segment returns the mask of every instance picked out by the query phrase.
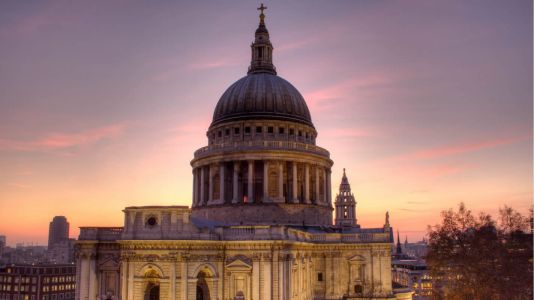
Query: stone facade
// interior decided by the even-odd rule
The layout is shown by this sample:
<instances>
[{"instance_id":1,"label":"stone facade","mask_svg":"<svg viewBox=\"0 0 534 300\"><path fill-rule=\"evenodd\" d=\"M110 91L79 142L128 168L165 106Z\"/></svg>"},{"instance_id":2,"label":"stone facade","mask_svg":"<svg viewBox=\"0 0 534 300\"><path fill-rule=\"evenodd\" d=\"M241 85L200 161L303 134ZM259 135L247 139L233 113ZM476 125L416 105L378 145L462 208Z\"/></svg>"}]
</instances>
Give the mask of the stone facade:
<instances>
[{"instance_id":1,"label":"stone facade","mask_svg":"<svg viewBox=\"0 0 534 300\"><path fill-rule=\"evenodd\" d=\"M357 225L354 211L350 220L339 226L333 224L331 185L331 168L333 164L328 151L315 144L317 133L302 95L288 82L278 76L272 61L273 50L265 24L262 4L259 24L252 47L251 63L247 76L229 87L217 104L212 123L207 131L208 145L197 150L191 163L193 178L192 206L158 206L128 207L124 209L124 226L113 228L82 227L77 245L77 299L167 299L172 300L205 299L264 299L393 299L391 272L391 229L387 218L383 227L365 230Z\"/></svg>"},{"instance_id":2,"label":"stone facade","mask_svg":"<svg viewBox=\"0 0 534 300\"><path fill-rule=\"evenodd\" d=\"M148 299L151 290L157 288L159 299L236 299L242 294L244 299L341 299L345 297L357 298L390 299L392 294L391 281L390 228L338 230L332 227L329 233L315 227L271 226L229 226L206 228L198 227L192 219L190 209L186 207L129 207L124 210L126 222L124 228L100 228L82 227L78 243L77 261L79 284L78 299ZM202 298L197 293L205 294Z\"/></svg>"}]
</instances>

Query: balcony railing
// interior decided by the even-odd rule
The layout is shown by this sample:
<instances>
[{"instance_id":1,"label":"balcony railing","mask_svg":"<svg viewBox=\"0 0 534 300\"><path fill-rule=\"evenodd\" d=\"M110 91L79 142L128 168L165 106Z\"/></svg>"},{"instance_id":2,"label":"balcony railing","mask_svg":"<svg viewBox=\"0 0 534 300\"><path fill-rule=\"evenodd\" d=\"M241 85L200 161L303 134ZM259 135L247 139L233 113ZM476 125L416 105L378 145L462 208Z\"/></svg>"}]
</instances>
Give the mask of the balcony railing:
<instances>
[{"instance_id":1,"label":"balcony railing","mask_svg":"<svg viewBox=\"0 0 534 300\"><path fill-rule=\"evenodd\" d=\"M390 239L389 232L370 229L363 229L362 232L350 233L313 233L294 228L288 228L284 226L230 226L228 227L219 227L212 231L192 233L185 235L181 232L170 233L164 237L143 232L137 233L132 236L125 236L124 239L180 239L203 240L225 240L229 241L244 240L281 240L320 243L389 243ZM122 238L123 227L80 227L80 233L79 240L115 241Z\"/></svg>"},{"instance_id":2,"label":"balcony railing","mask_svg":"<svg viewBox=\"0 0 534 300\"><path fill-rule=\"evenodd\" d=\"M234 150L292 150L310 153L324 156L330 158L329 151L316 145L292 141L279 141L257 140L253 140L249 141L243 141L222 143L203 147L194 152L194 158L199 158L225 151Z\"/></svg>"},{"instance_id":3,"label":"balcony railing","mask_svg":"<svg viewBox=\"0 0 534 300\"><path fill-rule=\"evenodd\" d=\"M80 231L79 240L88 240L111 241L119 240L123 231L123 227L80 227Z\"/></svg>"}]
</instances>

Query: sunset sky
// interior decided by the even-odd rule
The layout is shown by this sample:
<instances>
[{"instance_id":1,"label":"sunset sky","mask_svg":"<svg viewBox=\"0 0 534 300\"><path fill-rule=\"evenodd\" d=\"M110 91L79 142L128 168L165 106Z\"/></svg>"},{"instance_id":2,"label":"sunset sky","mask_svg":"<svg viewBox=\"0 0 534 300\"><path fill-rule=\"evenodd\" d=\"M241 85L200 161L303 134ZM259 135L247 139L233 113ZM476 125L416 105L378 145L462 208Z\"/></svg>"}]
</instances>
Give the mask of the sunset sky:
<instances>
[{"instance_id":1,"label":"sunset sky","mask_svg":"<svg viewBox=\"0 0 534 300\"><path fill-rule=\"evenodd\" d=\"M392 226L411 241L422 239L428 224L437 224L441 211L465 202L469 209L495 214L505 203L526 214L532 203L533 141L532 0L503 1L420 1L266 1L266 22L274 48L273 60L279 75L292 83L305 97L318 133L317 144L329 150L334 163L332 176L334 197L345 167L356 199L358 223L365 227L382 227L386 210L390 213ZM122 226L122 209L127 206L156 205L190 205L192 190L191 160L194 150L207 144L206 132L218 99L229 85L246 74L250 60L250 46L258 21L257 3L250 1L86 1L0 1L0 235L6 235L9 246L19 242L47 244L48 224L55 215L65 215L71 224L71 237L78 237L78 226Z\"/></svg>"}]
</instances>

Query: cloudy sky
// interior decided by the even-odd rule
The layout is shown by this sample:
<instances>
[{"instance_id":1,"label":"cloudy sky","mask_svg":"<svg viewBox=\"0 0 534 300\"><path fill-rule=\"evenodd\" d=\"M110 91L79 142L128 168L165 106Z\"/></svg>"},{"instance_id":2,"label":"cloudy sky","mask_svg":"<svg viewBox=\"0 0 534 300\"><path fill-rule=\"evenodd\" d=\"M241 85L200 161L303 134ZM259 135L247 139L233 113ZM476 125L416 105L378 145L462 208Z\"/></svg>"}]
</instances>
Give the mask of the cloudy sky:
<instances>
[{"instance_id":1,"label":"cloudy sky","mask_svg":"<svg viewBox=\"0 0 534 300\"><path fill-rule=\"evenodd\" d=\"M506 204L526 213L532 202L532 50L532 1L420 1L267 1L266 21L274 48L274 62L280 75L295 85L305 97L319 134L317 144L330 150L333 161L333 186L336 191L344 167L357 199L357 218L363 227L382 227L386 210L390 212L392 225L411 240L421 239L428 225L437 223L441 211L464 201L471 210L493 213ZM207 144L205 133L219 97L230 84L245 75L249 63L250 47L258 21L257 3L249 1L200 1L184 3L176 1L1 1L0 6L0 234L6 234L10 245L20 242L46 244L48 224L54 215L65 215L71 223L71 237L78 234L77 226L122 226L122 208L133 205L190 205L192 181L190 163L194 150Z\"/></svg>"}]
</instances>

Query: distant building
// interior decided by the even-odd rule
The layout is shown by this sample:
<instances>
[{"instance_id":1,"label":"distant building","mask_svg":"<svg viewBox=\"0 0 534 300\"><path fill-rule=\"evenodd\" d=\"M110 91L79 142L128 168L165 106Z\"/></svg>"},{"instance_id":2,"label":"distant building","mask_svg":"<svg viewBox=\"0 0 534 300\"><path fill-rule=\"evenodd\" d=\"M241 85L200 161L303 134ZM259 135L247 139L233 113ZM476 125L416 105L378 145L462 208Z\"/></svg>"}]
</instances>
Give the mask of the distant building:
<instances>
[{"instance_id":1,"label":"distant building","mask_svg":"<svg viewBox=\"0 0 534 300\"><path fill-rule=\"evenodd\" d=\"M66 264L74 262L74 239L69 239L69 224L65 216L55 216L50 224L49 231L49 238L47 256L47 262L54 264Z\"/></svg>"},{"instance_id":2,"label":"distant building","mask_svg":"<svg viewBox=\"0 0 534 300\"><path fill-rule=\"evenodd\" d=\"M49 229L49 234L48 245L49 247L55 244L61 243L69 240L69 224L67 221L66 217L62 216L55 216L50 224Z\"/></svg>"},{"instance_id":3,"label":"distant building","mask_svg":"<svg viewBox=\"0 0 534 300\"><path fill-rule=\"evenodd\" d=\"M43 263L47 261L47 247L45 246L34 245L26 246L22 244L17 244L16 248L9 247L5 247L2 255L0 258L0 265L3 264L39 264Z\"/></svg>"},{"instance_id":4,"label":"distant building","mask_svg":"<svg viewBox=\"0 0 534 300\"><path fill-rule=\"evenodd\" d=\"M403 253L411 257L418 258L425 258L427 253L428 244L425 239L422 239L424 240L413 243L408 243L407 238L403 246Z\"/></svg>"},{"instance_id":5,"label":"distant building","mask_svg":"<svg viewBox=\"0 0 534 300\"><path fill-rule=\"evenodd\" d=\"M12 265L0 268L0 299L51 300L60 300L75 299L75 287L76 269L75 265Z\"/></svg>"},{"instance_id":6,"label":"distant building","mask_svg":"<svg viewBox=\"0 0 534 300\"><path fill-rule=\"evenodd\" d=\"M6 240L6 236L4 235L0 235L0 259L3 254L5 248L7 244Z\"/></svg>"},{"instance_id":7,"label":"distant building","mask_svg":"<svg viewBox=\"0 0 534 300\"><path fill-rule=\"evenodd\" d=\"M59 243L57 243L52 246L48 248L47 255L47 262L53 264L68 264L74 262L74 247L75 239L70 239Z\"/></svg>"},{"instance_id":8,"label":"distant building","mask_svg":"<svg viewBox=\"0 0 534 300\"><path fill-rule=\"evenodd\" d=\"M409 288L414 292L413 297L414 300L422 300L431 299L432 295L432 280L427 266L425 260L412 258L413 259L394 259L392 262L392 279L394 288Z\"/></svg>"}]
</instances>

